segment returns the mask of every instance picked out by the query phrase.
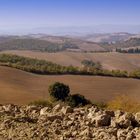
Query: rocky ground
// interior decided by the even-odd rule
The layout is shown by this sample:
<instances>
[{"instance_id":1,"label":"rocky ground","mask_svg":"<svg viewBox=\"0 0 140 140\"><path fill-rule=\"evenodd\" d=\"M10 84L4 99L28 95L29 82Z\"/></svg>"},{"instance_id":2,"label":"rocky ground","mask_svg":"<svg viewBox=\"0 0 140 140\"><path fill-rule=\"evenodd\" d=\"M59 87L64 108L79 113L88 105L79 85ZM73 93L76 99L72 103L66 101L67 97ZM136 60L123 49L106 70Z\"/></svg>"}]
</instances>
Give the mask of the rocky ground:
<instances>
[{"instance_id":1,"label":"rocky ground","mask_svg":"<svg viewBox=\"0 0 140 140\"><path fill-rule=\"evenodd\" d=\"M0 105L0 140L140 140L140 113L132 114L120 111L113 111L101 110L94 106L89 106L81 108L77 108L73 109L68 106L61 106L59 104L52 108L47 107L27 106L4 105Z\"/></svg>"}]
</instances>

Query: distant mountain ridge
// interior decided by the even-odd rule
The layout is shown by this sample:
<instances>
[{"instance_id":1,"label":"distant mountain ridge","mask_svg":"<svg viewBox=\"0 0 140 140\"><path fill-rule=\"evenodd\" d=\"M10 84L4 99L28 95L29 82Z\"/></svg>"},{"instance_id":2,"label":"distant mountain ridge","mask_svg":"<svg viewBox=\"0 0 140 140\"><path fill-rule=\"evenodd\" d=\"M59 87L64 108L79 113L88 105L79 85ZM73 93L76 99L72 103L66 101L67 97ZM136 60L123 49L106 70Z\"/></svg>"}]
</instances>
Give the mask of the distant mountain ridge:
<instances>
[{"instance_id":1,"label":"distant mountain ridge","mask_svg":"<svg viewBox=\"0 0 140 140\"><path fill-rule=\"evenodd\" d=\"M139 34L140 32L140 25L132 25L122 24L118 25L110 24L102 24L100 25L79 26L49 26L45 25L40 27L21 27L9 29L0 29L0 32L4 34L16 34L20 35L31 34L36 34L40 33L53 35L64 36L68 35L73 36L84 36L88 34L93 34L97 33L101 34L112 33L117 32L115 33L122 32L127 32L133 34Z\"/></svg>"}]
</instances>

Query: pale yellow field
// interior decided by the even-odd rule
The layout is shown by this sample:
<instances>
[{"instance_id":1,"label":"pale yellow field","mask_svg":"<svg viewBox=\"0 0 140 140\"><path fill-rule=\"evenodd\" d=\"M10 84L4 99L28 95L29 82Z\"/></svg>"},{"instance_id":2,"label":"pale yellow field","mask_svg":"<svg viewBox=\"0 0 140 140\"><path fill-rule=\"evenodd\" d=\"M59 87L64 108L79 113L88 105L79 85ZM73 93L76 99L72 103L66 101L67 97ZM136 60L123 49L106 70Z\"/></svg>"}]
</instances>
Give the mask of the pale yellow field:
<instances>
[{"instance_id":1,"label":"pale yellow field","mask_svg":"<svg viewBox=\"0 0 140 140\"><path fill-rule=\"evenodd\" d=\"M94 61L98 61L101 62L101 63L105 69L109 69L110 70L115 69L131 71L138 69L140 69L140 54L129 54L113 53L79 53L69 52L51 53L34 52L32 51L5 51L0 53L7 53L16 54L18 55L30 57L34 58L43 59L54 62L58 64L64 65L68 66L67 65L81 66L81 61L85 59L90 59Z\"/></svg>"},{"instance_id":2,"label":"pale yellow field","mask_svg":"<svg viewBox=\"0 0 140 140\"><path fill-rule=\"evenodd\" d=\"M128 79L114 78L108 77L86 76L74 76L70 75L54 76L49 76L37 75L29 73L19 70L11 68L5 67L0 66L0 103L8 103L23 104L28 103L35 100L42 99L48 99L48 86L56 81L64 82L64 83L69 85L71 89L71 93L79 93L86 96L86 97L95 102L104 101L108 101L115 97L116 96L124 94L131 96L136 99L140 100L140 80L132 79Z\"/></svg>"}]
</instances>

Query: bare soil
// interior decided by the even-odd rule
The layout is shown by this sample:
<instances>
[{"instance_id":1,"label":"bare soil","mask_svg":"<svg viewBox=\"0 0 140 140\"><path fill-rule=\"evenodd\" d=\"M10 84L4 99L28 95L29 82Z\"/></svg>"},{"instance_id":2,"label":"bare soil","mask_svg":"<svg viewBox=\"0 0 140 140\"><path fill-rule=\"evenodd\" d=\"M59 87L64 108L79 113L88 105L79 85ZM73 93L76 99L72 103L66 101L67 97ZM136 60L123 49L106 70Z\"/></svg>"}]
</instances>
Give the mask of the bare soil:
<instances>
[{"instance_id":1,"label":"bare soil","mask_svg":"<svg viewBox=\"0 0 140 140\"><path fill-rule=\"evenodd\" d=\"M85 96L92 101L96 102L107 101L111 100L116 96L124 94L131 96L136 99L140 100L140 80L133 79L117 78L108 77L90 76L80 76L66 75L56 76L58 75L52 76L37 75L30 73L29 73L19 70L7 67L0 66L0 104L4 103L25 104L29 103L29 102L40 99L48 99L49 96L48 91L48 86L56 81L63 82L69 85L71 89L71 93L73 94L75 93L79 93Z\"/></svg>"}]
</instances>

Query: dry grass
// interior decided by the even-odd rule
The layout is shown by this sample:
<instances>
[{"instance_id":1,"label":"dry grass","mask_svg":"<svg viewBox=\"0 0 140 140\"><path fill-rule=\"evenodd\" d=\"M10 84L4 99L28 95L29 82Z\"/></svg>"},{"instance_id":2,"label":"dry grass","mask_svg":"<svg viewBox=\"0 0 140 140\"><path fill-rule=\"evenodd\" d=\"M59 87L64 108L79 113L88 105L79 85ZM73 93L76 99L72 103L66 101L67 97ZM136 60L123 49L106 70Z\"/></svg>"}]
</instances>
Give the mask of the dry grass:
<instances>
[{"instance_id":1,"label":"dry grass","mask_svg":"<svg viewBox=\"0 0 140 140\"><path fill-rule=\"evenodd\" d=\"M31 57L35 58L48 60L62 65L68 65L81 66L81 61L85 59L90 59L94 61L100 61L105 69L109 69L110 70L115 69L131 71L136 69L140 68L140 55L138 54L130 54L112 53L77 53L69 52L51 53L34 52L32 51L5 51L0 53L10 53L19 55L24 56Z\"/></svg>"},{"instance_id":2,"label":"dry grass","mask_svg":"<svg viewBox=\"0 0 140 140\"><path fill-rule=\"evenodd\" d=\"M0 66L0 103L11 103L22 104L26 104L32 101L46 99L49 97L48 90L49 85L55 82L56 81L62 82L69 85L71 89L71 94L79 93L83 95L87 98L94 102L106 102L111 100L115 97L122 94L125 94L132 97L133 98L137 98L135 99L140 100L140 80L132 79L126 79L109 77L89 76L79 76L67 75L55 76L57 75L51 76L37 75L29 73L19 70L11 68L5 67Z\"/></svg>"},{"instance_id":3,"label":"dry grass","mask_svg":"<svg viewBox=\"0 0 140 140\"><path fill-rule=\"evenodd\" d=\"M121 110L134 113L140 111L140 103L131 97L124 95L120 95L122 96L119 96L113 99L113 100L108 103L108 108L112 110Z\"/></svg>"}]
</instances>

